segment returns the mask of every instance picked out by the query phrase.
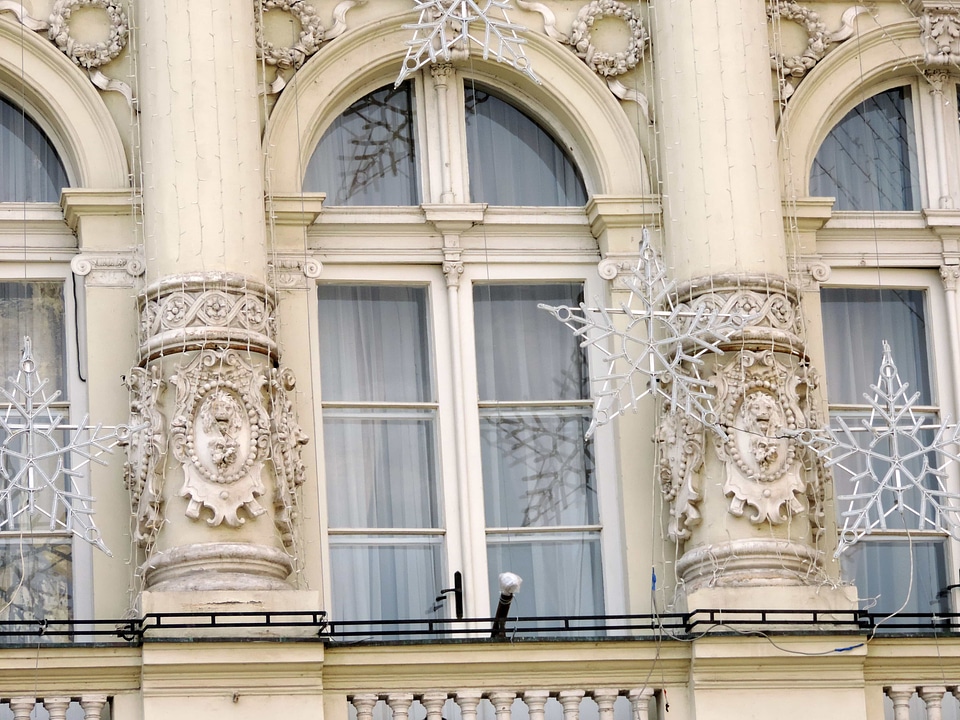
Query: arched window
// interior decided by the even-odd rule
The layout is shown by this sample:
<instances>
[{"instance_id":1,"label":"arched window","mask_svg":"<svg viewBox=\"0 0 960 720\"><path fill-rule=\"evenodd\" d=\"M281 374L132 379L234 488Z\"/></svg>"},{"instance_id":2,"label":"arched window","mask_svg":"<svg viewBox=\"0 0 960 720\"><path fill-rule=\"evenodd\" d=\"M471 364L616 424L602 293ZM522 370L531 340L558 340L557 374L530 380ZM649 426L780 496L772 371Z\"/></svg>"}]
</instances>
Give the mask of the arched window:
<instances>
[{"instance_id":1,"label":"arched window","mask_svg":"<svg viewBox=\"0 0 960 720\"><path fill-rule=\"evenodd\" d=\"M69 184L65 169L55 149L43 131L24 111L0 97L0 202L59 202L61 189Z\"/></svg>"},{"instance_id":2,"label":"arched window","mask_svg":"<svg viewBox=\"0 0 960 720\"><path fill-rule=\"evenodd\" d=\"M581 175L569 155L545 129L509 102L484 88L468 83L465 87L465 118L467 134L470 192L472 202L485 202L492 205L579 206L586 202L586 192Z\"/></svg>"},{"instance_id":3,"label":"arched window","mask_svg":"<svg viewBox=\"0 0 960 720\"><path fill-rule=\"evenodd\" d=\"M414 205L420 203L420 186L415 136L416 124L415 105L412 83L405 83L398 88L388 87L381 88L353 103L324 133L308 165L304 182L304 191L327 193L326 204L356 206L383 205L387 206Z\"/></svg>"},{"instance_id":4,"label":"arched window","mask_svg":"<svg viewBox=\"0 0 960 720\"><path fill-rule=\"evenodd\" d=\"M587 192L581 174L569 154L545 128L503 97L468 80L463 87L465 103L459 111L452 108L446 120L448 138L466 136L466 161L461 157L451 159L443 170L428 164L441 165L440 152L429 156L418 151L418 137L440 133L437 124L420 126L413 82L395 88L387 85L355 102L325 130L307 166L303 187L306 192L326 192L325 206L417 206L425 194L421 174L441 176L453 169L469 168L465 175L451 181L458 188L465 188L460 195L471 202L502 206L574 207L586 204ZM451 154L458 153L455 145L451 144Z\"/></svg>"},{"instance_id":5,"label":"arched window","mask_svg":"<svg viewBox=\"0 0 960 720\"><path fill-rule=\"evenodd\" d=\"M908 211L920 207L917 151L910 88L903 86L885 91L871 97L854 107L830 132L819 149L812 168L810 182L812 195L837 197L834 210L888 211Z\"/></svg>"}]
</instances>

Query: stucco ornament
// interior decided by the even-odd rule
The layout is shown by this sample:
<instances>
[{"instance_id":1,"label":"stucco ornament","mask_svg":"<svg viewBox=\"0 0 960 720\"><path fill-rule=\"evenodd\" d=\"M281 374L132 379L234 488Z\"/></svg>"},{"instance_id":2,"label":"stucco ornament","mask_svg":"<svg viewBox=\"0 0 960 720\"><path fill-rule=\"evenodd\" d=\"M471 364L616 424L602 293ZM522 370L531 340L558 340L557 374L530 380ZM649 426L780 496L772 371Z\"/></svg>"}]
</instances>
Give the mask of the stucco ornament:
<instances>
[{"instance_id":1,"label":"stucco ornament","mask_svg":"<svg viewBox=\"0 0 960 720\"><path fill-rule=\"evenodd\" d=\"M145 368L135 367L130 370L125 379L125 383L130 393L130 425L143 428L132 434L124 444L127 449L127 460L124 466L124 484L131 494L132 509L136 520L134 535L139 545L146 548L152 544L160 530L163 521L162 506L163 465L167 444L165 422L158 403L165 386L159 366L152 365Z\"/></svg>"},{"instance_id":2,"label":"stucco ornament","mask_svg":"<svg viewBox=\"0 0 960 720\"><path fill-rule=\"evenodd\" d=\"M297 488L303 483L306 471L301 456L301 448L310 441L299 424L294 404L291 397L296 385L296 378L289 368L272 369L270 378L271 434L271 456L274 468L276 484L275 503L275 522L285 547L293 546L297 511Z\"/></svg>"},{"instance_id":3,"label":"stucco ornament","mask_svg":"<svg viewBox=\"0 0 960 720\"><path fill-rule=\"evenodd\" d=\"M325 38L325 31L315 8L302 0L258 0L254 15L258 58L263 60L269 65L281 68L298 68L312 55L318 51ZM300 26L297 42L291 47L278 47L273 43L266 39L263 26L263 14L275 10L289 13L296 19Z\"/></svg>"},{"instance_id":4,"label":"stucco ornament","mask_svg":"<svg viewBox=\"0 0 960 720\"><path fill-rule=\"evenodd\" d=\"M185 515L198 520L204 507L213 514L207 521L212 527L224 523L233 527L241 526L246 520L237 513L242 507L251 518L264 514L265 508L255 499L265 492L260 473L270 449L271 425L264 394L268 380L264 372L253 365L239 352L231 350L203 350L189 363L179 368L171 379L177 389L177 410L171 424L171 443L175 457L183 466L184 482L179 496L190 498Z\"/></svg>"},{"instance_id":5,"label":"stucco ornament","mask_svg":"<svg viewBox=\"0 0 960 720\"><path fill-rule=\"evenodd\" d=\"M78 65L89 70L105 65L116 58L125 47L129 34L129 23L119 0L57 0L52 11L48 33L49 38L70 58ZM107 40L94 43L85 43L77 41L71 34L69 23L73 11L87 7L103 9L110 25Z\"/></svg>"},{"instance_id":6,"label":"stucco ornament","mask_svg":"<svg viewBox=\"0 0 960 720\"><path fill-rule=\"evenodd\" d=\"M659 476L662 494L669 507L670 518L668 526L668 535L673 541L685 540L691 536L691 528L700 524L702 518L699 509L702 498L702 481L699 471L703 464L705 432L703 426L684 413L675 411L666 404L661 414L655 438L659 454Z\"/></svg>"},{"instance_id":7,"label":"stucco ornament","mask_svg":"<svg viewBox=\"0 0 960 720\"><path fill-rule=\"evenodd\" d=\"M840 43L852 37L855 32L854 22L857 16L869 10L859 4L846 9L842 15L840 28L832 32L828 31L818 12L799 4L796 0L775 0L767 5L767 18L776 25L783 20L795 23L801 26L807 35L806 46L801 53L794 55L785 55L776 51L777 41L771 44L771 66L777 72L780 87L781 101L785 102L794 93L799 82L825 55L833 44Z\"/></svg>"},{"instance_id":8,"label":"stucco ornament","mask_svg":"<svg viewBox=\"0 0 960 720\"><path fill-rule=\"evenodd\" d=\"M570 42L578 56L582 58L587 66L603 77L614 77L625 74L637 66L641 60L649 38L648 34L639 16L626 4L617 0L595 0L581 8L574 22L570 38ZM629 32L628 46L625 50L612 53L599 50L592 42L591 31L596 22L609 18L616 18L627 25Z\"/></svg>"},{"instance_id":9,"label":"stucco ornament","mask_svg":"<svg viewBox=\"0 0 960 720\"><path fill-rule=\"evenodd\" d=\"M805 366L791 367L784 364L769 350L757 352L745 350L736 358L718 368L714 378L718 399L722 403L721 420L727 437L715 439L718 456L725 462L726 478L723 491L731 500L729 510L735 517L743 515L747 506L753 508L752 523L780 524L806 509L798 497L807 495L802 458L806 450L795 440L799 430L810 425L804 407L808 385Z\"/></svg>"},{"instance_id":10,"label":"stucco ornament","mask_svg":"<svg viewBox=\"0 0 960 720\"><path fill-rule=\"evenodd\" d=\"M924 60L927 65L934 67L942 67L955 66L960 62L960 9L950 6L942 6L935 9L925 11L920 17L921 37L924 47Z\"/></svg>"}]
</instances>

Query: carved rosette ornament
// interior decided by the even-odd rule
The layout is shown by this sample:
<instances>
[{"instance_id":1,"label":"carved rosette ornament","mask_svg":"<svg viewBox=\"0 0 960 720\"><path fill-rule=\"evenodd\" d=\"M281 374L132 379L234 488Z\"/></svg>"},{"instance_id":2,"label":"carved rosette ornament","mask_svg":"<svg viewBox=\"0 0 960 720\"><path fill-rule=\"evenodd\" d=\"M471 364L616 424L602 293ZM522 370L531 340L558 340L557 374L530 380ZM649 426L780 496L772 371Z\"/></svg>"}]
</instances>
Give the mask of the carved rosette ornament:
<instances>
[{"instance_id":1,"label":"carved rosette ornament","mask_svg":"<svg viewBox=\"0 0 960 720\"><path fill-rule=\"evenodd\" d=\"M686 413L673 411L667 408L661 416L655 437L659 458L658 467L662 494L669 507L670 517L667 534L674 541L690 539L692 528L701 523L699 506L702 500L702 482L700 473L704 457L704 428Z\"/></svg>"},{"instance_id":2,"label":"carved rosette ornament","mask_svg":"<svg viewBox=\"0 0 960 720\"><path fill-rule=\"evenodd\" d=\"M183 466L184 480L180 495L189 499L186 515L197 520L205 507L213 514L206 520L211 527L224 523L235 528L246 521L238 513L242 507L250 518L261 516L266 511L256 499L264 494L261 472L270 449L271 425L264 398L264 391L268 381L263 371L255 367L235 350L203 350L190 362L179 368L172 378L177 390L177 411L171 423L171 444L174 455Z\"/></svg>"},{"instance_id":3,"label":"carved rosette ornament","mask_svg":"<svg viewBox=\"0 0 960 720\"><path fill-rule=\"evenodd\" d=\"M717 454L724 461L726 476L723 491L730 499L730 513L741 517L748 506L753 509L749 520L756 524L769 523L776 525L787 521L792 515L803 512L807 507L798 499L806 494L806 484L802 457L803 449L794 438L798 431L809 426L805 405L809 383L803 366L791 367L782 363L773 351L754 352L747 350L718 368L714 381L722 407L721 422L727 438L716 440Z\"/></svg>"},{"instance_id":4,"label":"carved rosette ornament","mask_svg":"<svg viewBox=\"0 0 960 720\"><path fill-rule=\"evenodd\" d=\"M130 394L130 418L132 427L144 427L143 431L132 433L127 444L127 460L124 466L124 484L131 494L131 500L136 522L133 535L140 546L146 548L152 544L161 528L163 520L163 465L167 444L164 419L158 405L161 394L165 386L159 367L154 365L146 368L132 368L124 380Z\"/></svg>"}]
</instances>

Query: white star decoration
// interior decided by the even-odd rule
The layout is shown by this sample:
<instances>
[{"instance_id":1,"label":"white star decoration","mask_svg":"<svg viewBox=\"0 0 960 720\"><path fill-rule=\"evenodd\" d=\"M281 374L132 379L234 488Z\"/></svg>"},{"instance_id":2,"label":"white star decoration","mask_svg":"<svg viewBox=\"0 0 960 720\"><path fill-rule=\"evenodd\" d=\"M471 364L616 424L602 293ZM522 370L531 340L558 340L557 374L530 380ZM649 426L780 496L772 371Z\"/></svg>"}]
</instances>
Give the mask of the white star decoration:
<instances>
[{"instance_id":1,"label":"white star decoration","mask_svg":"<svg viewBox=\"0 0 960 720\"><path fill-rule=\"evenodd\" d=\"M48 395L46 391L47 380L39 378L29 338L24 338L24 347L16 379L9 378L12 391L0 386L0 394L8 406L0 417L0 530L67 531L94 545L110 555L93 520L92 497L77 489L77 481L84 477L80 470L91 461L106 464L99 457L128 439L131 431L127 426L106 428L101 425L88 426L86 415L77 426L64 423L64 415L51 406L62 394L57 390Z\"/></svg>"},{"instance_id":2,"label":"white star decoration","mask_svg":"<svg viewBox=\"0 0 960 720\"><path fill-rule=\"evenodd\" d=\"M826 465L840 472L853 491L848 494L838 493L837 500L842 509L843 526L835 557L875 530L912 528L945 532L960 540L960 496L946 489L948 463L960 460L955 448L960 440L960 426L937 423L931 415L918 415L914 408L921 393L907 396L908 384L901 382L889 345L884 341L878 384L870 386L874 396L864 395L871 408L869 416L852 425L842 416L834 418L837 428L826 428L815 434L802 434L800 441L826 460Z\"/></svg>"},{"instance_id":3,"label":"white star decoration","mask_svg":"<svg viewBox=\"0 0 960 720\"><path fill-rule=\"evenodd\" d=\"M482 48L484 61L493 53L498 62L506 62L539 83L524 53L523 45L527 41L516 34L527 29L523 26L510 22L505 11L510 8L510 0L481 0L483 6L476 0L414 0L421 15L417 23L404 25L405 29L415 30L413 38L406 43L408 48L396 85L400 84L411 74L429 63L448 62L452 59L463 59L468 55L471 42ZM472 29L479 21L484 27L482 35L473 34ZM493 8L499 9L499 19L492 16Z\"/></svg>"},{"instance_id":4,"label":"white star decoration","mask_svg":"<svg viewBox=\"0 0 960 720\"><path fill-rule=\"evenodd\" d=\"M607 371L592 379L600 387L596 394L593 418L585 436L590 437L598 427L637 405L641 398L652 394L722 435L712 400L711 383L699 374L706 354L724 354L720 346L751 319L743 313L721 313L718 308L701 304L691 311L678 302L675 282L668 280L665 268L651 243L648 231L644 229L639 250L640 260L624 284L630 292L629 300L618 308L553 306L539 305L573 330L583 346L596 346L600 352Z\"/></svg>"}]
</instances>

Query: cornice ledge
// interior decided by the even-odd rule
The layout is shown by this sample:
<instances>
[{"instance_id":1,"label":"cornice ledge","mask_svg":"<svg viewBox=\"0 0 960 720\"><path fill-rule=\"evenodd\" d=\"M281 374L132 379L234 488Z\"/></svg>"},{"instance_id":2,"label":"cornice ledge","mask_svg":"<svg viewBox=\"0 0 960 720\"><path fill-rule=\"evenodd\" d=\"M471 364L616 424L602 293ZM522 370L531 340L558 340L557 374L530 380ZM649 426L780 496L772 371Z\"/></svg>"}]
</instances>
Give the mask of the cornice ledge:
<instances>
[{"instance_id":1,"label":"cornice ledge","mask_svg":"<svg viewBox=\"0 0 960 720\"><path fill-rule=\"evenodd\" d=\"M101 189L79 188L63 188L60 204L64 214L64 218L68 225L73 231L77 230L81 218L89 216L109 216L113 217L131 215L134 208L140 206L141 200L135 197L130 189Z\"/></svg>"},{"instance_id":2,"label":"cornice ledge","mask_svg":"<svg viewBox=\"0 0 960 720\"><path fill-rule=\"evenodd\" d=\"M616 228L637 228L647 225L652 225L658 221L662 211L660 197L652 195L592 195L587 203L585 209L593 235L597 237L609 229Z\"/></svg>"},{"instance_id":3,"label":"cornice ledge","mask_svg":"<svg viewBox=\"0 0 960 720\"><path fill-rule=\"evenodd\" d=\"M832 197L805 197L783 201L783 215L786 226L792 218L796 220L797 228L801 231L818 231L832 218L832 209L836 199Z\"/></svg>"},{"instance_id":4,"label":"cornice ledge","mask_svg":"<svg viewBox=\"0 0 960 720\"><path fill-rule=\"evenodd\" d=\"M907 0L907 4L911 11L915 13L921 13L927 11L960 10L960 0Z\"/></svg>"},{"instance_id":5,"label":"cornice ledge","mask_svg":"<svg viewBox=\"0 0 960 720\"><path fill-rule=\"evenodd\" d=\"M283 226L293 226L302 227L314 224L322 213L326 193L301 193L299 194L275 194L267 197L265 204L267 221Z\"/></svg>"},{"instance_id":6,"label":"cornice ledge","mask_svg":"<svg viewBox=\"0 0 960 720\"><path fill-rule=\"evenodd\" d=\"M452 233L457 234L464 232L475 225L482 222L488 206L486 203L466 203L460 204L454 203L426 204L421 205L426 220L432 224L442 234Z\"/></svg>"}]
</instances>

